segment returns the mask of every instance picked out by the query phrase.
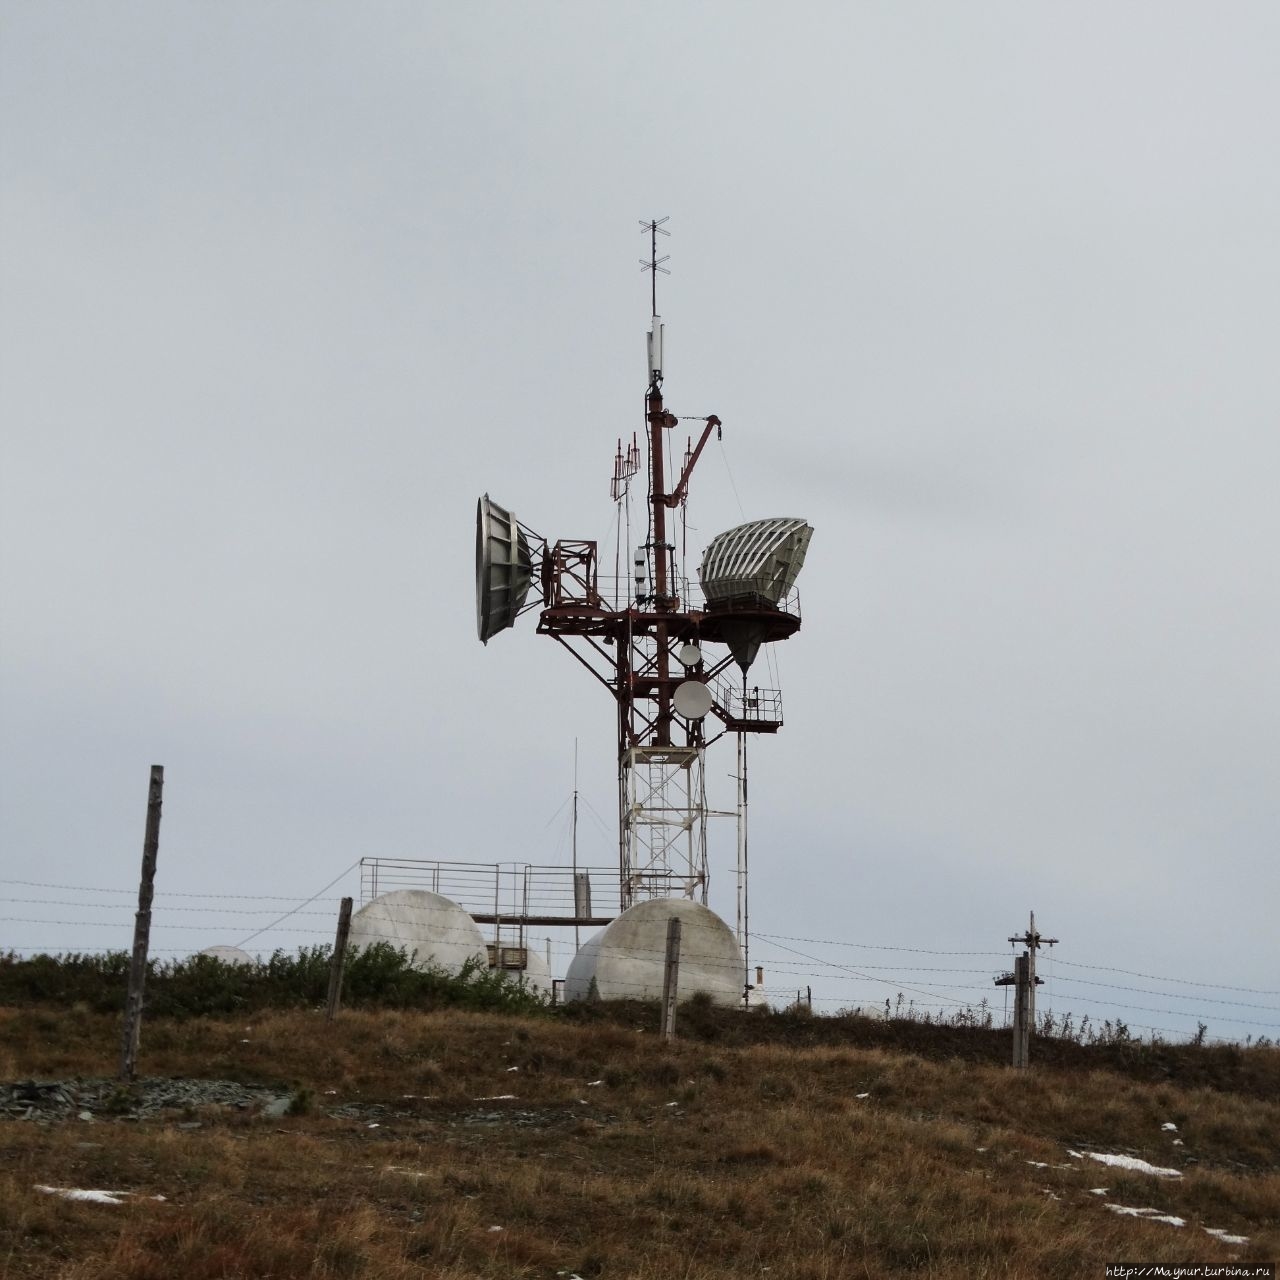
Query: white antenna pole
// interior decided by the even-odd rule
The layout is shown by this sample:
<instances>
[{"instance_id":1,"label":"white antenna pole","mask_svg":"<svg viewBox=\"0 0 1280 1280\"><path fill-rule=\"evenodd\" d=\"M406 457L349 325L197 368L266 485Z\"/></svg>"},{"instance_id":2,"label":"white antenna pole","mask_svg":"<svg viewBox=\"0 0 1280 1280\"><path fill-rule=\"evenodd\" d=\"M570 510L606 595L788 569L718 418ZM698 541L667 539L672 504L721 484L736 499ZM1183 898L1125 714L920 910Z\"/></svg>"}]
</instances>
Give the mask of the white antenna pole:
<instances>
[{"instance_id":1,"label":"white antenna pole","mask_svg":"<svg viewBox=\"0 0 1280 1280\"><path fill-rule=\"evenodd\" d=\"M746 733L740 730L737 735L738 757L737 779L738 783L737 827L737 940L743 956L743 996L744 1006L748 1003L750 983L749 952L748 886L748 802Z\"/></svg>"},{"instance_id":2,"label":"white antenna pole","mask_svg":"<svg viewBox=\"0 0 1280 1280\"><path fill-rule=\"evenodd\" d=\"M575 736L574 743L574 782L571 827L571 836L573 881L575 888L575 921L578 915L577 908L577 873L578 867L577 848L578 802L579 795L578 788L578 740ZM580 946L580 926L575 922L575 950Z\"/></svg>"}]
</instances>

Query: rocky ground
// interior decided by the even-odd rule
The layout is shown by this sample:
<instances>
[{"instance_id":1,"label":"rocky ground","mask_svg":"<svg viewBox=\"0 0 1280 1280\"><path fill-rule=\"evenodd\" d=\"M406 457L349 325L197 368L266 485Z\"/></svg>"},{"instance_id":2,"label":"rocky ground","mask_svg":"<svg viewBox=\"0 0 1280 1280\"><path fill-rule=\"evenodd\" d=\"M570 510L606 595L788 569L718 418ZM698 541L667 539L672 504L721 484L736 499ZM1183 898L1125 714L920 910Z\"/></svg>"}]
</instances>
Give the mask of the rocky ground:
<instances>
[{"instance_id":1,"label":"rocky ground","mask_svg":"<svg viewBox=\"0 0 1280 1280\"><path fill-rule=\"evenodd\" d=\"M284 1087L254 1086L227 1080L145 1077L128 1084L112 1077L60 1080L30 1080L0 1084L0 1118L44 1124L60 1122L100 1123L176 1120L179 1128L201 1128L200 1116L232 1111L269 1118L314 1112L338 1120L362 1120L371 1127L401 1119L421 1119L424 1110L438 1111L433 1098L408 1095L402 1108L380 1103L352 1102L328 1105L330 1098L315 1100L307 1091L295 1092ZM573 1107L444 1108L453 1114L436 1117L452 1127L510 1126L544 1128L577 1124L586 1117L586 1101ZM589 1119L596 1124L612 1124L617 1118L592 1108ZM515 1100L497 1096L474 1101L507 1103Z\"/></svg>"},{"instance_id":2,"label":"rocky ground","mask_svg":"<svg viewBox=\"0 0 1280 1280\"><path fill-rule=\"evenodd\" d=\"M114 1078L90 1078L66 1080L30 1080L0 1085L0 1114L14 1119L40 1121L141 1120L174 1111L184 1112L213 1107L283 1115L292 1100L291 1093L224 1080L148 1078L126 1084Z\"/></svg>"}]
</instances>

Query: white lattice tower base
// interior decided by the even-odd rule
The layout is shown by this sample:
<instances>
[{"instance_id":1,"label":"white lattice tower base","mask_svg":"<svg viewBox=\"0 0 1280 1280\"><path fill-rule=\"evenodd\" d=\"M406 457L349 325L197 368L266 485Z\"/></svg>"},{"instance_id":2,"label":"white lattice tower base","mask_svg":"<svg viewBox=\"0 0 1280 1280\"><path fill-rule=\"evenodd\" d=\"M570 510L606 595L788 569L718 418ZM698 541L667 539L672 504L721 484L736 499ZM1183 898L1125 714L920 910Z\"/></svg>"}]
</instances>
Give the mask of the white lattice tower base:
<instances>
[{"instance_id":1,"label":"white lattice tower base","mask_svg":"<svg viewBox=\"0 0 1280 1280\"><path fill-rule=\"evenodd\" d=\"M640 901L653 898L681 897L706 904L708 886L705 773L702 747L645 746L628 748L620 757L621 861L621 906L623 910Z\"/></svg>"}]
</instances>

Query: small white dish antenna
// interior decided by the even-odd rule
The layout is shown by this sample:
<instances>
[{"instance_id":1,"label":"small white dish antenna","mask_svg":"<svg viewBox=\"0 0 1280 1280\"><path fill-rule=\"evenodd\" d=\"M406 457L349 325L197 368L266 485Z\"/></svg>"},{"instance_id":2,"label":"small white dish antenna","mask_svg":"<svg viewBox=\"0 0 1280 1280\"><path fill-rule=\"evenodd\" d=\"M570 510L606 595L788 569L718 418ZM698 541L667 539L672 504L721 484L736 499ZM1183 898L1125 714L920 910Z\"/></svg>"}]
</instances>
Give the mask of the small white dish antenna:
<instances>
[{"instance_id":1,"label":"small white dish antenna","mask_svg":"<svg viewBox=\"0 0 1280 1280\"><path fill-rule=\"evenodd\" d=\"M676 687L673 698L674 707L677 713L687 719L695 720L703 718L712 708L712 695L707 685L698 680L686 680Z\"/></svg>"},{"instance_id":2,"label":"small white dish antenna","mask_svg":"<svg viewBox=\"0 0 1280 1280\"><path fill-rule=\"evenodd\" d=\"M678 652L678 659L685 668L692 668L702 661L702 654L700 649L696 644L685 643Z\"/></svg>"}]
</instances>

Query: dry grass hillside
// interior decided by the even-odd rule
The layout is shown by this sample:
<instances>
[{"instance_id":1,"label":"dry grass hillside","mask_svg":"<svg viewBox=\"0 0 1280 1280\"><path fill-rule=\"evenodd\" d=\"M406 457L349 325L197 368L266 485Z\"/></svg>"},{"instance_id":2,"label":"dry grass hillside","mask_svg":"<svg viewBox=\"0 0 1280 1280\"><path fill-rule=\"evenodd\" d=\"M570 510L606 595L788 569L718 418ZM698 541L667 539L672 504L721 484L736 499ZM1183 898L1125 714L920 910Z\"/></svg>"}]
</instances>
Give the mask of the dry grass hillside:
<instances>
[{"instance_id":1,"label":"dry grass hillside","mask_svg":"<svg viewBox=\"0 0 1280 1280\"><path fill-rule=\"evenodd\" d=\"M6 1277L220 1280L230 1277L652 1277L941 1277L1102 1277L1105 1262L1274 1261L1280 1251L1280 1054L1273 1048L1172 1053L1162 1060L1073 1046L1018 1076L993 1060L991 1033L912 1029L913 1044L877 1042L824 1020L709 1016L692 1009L685 1022L689 1037L665 1047L636 1009L577 1019L455 1012L348 1011L329 1027L316 1012L266 1012L236 1019L150 1020L144 1028L141 1070L149 1077L233 1080L271 1087L277 1105L196 1106L137 1115L141 1092L83 1089L94 1105L56 1114L14 1105L0 1121L0 1269ZM33 1008L0 1011L0 1080L63 1081L110 1075L116 1059L119 1019L101 1013ZM1093 1155L1132 1155L1181 1176L1158 1176L1099 1162ZM116 1204L70 1200L44 1188L128 1191ZM1147 1209L1185 1225L1122 1213ZM1229 1245L1205 1228L1250 1240Z\"/></svg>"}]
</instances>

